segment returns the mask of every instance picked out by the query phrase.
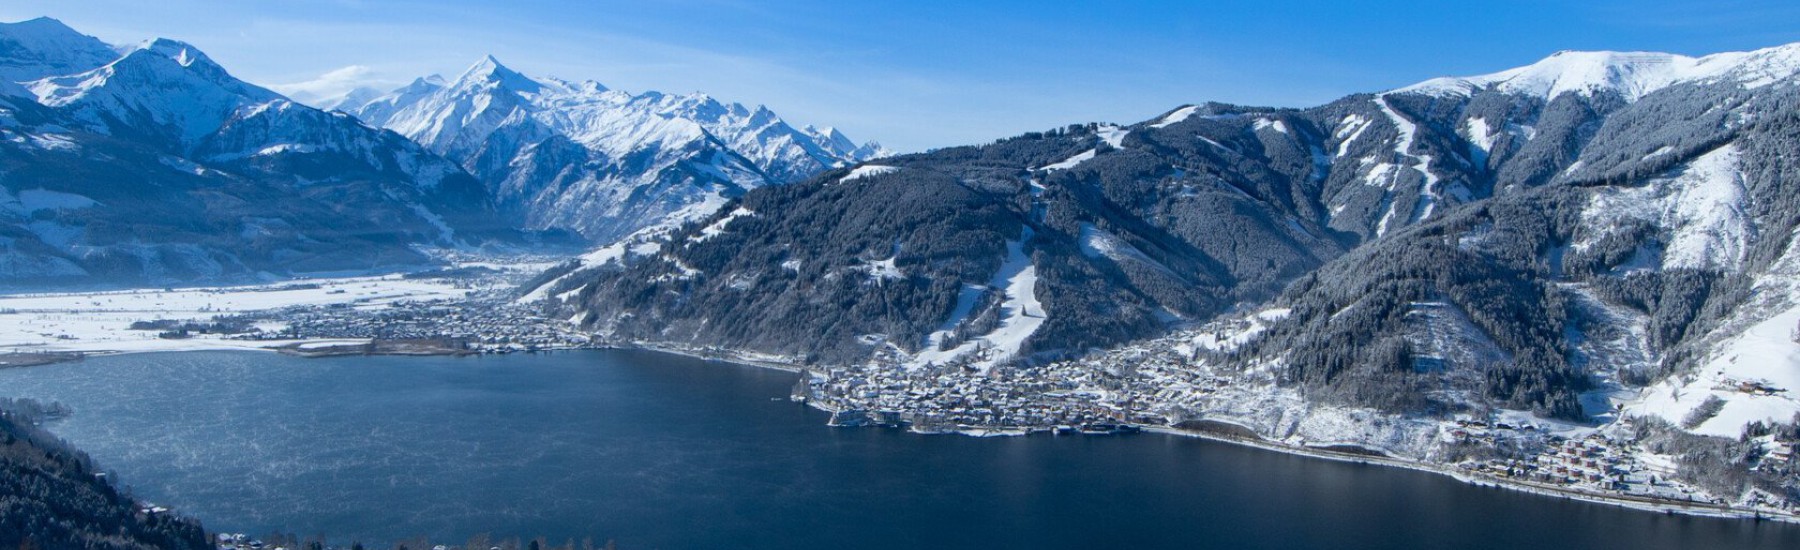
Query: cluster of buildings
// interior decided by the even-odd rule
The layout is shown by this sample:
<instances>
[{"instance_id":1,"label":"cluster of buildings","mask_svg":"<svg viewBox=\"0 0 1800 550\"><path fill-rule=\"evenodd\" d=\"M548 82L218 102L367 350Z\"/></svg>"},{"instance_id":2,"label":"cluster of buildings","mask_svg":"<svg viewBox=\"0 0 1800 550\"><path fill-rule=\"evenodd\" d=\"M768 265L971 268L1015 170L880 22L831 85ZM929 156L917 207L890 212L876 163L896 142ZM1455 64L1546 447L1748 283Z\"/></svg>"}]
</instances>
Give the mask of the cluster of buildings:
<instances>
[{"instance_id":1,"label":"cluster of buildings","mask_svg":"<svg viewBox=\"0 0 1800 550\"><path fill-rule=\"evenodd\" d=\"M1578 437L1551 436L1538 454L1527 459L1494 459L1466 462L1461 465L1467 471L1503 479L1528 482L1593 493L1671 501L1705 502L1723 504L1710 495L1676 479L1674 462L1670 459L1647 454L1633 442L1596 433Z\"/></svg>"},{"instance_id":2,"label":"cluster of buildings","mask_svg":"<svg viewBox=\"0 0 1800 550\"><path fill-rule=\"evenodd\" d=\"M838 412L835 422L840 425L906 425L917 431L999 430L1023 433L1056 430L1095 432L1116 432L1131 424L1165 424L1167 419L1145 408L1119 378L1084 369L1035 369L1029 373L1008 366L980 371L957 366L908 368L866 364L856 366L834 367L811 376L798 394L819 407Z\"/></svg>"},{"instance_id":3,"label":"cluster of buildings","mask_svg":"<svg viewBox=\"0 0 1800 550\"><path fill-rule=\"evenodd\" d=\"M469 350L484 352L532 351L586 347L594 343L591 335L566 322L543 317L533 308L496 298L489 300L455 300L399 301L371 310L338 305L297 307L257 314L249 320L260 324L267 323L281 327L238 336L243 339L279 340L354 338L382 340L413 340L450 339L466 342Z\"/></svg>"},{"instance_id":4,"label":"cluster of buildings","mask_svg":"<svg viewBox=\"0 0 1800 550\"><path fill-rule=\"evenodd\" d=\"M822 408L838 412L835 422L841 425L894 425L925 432L982 430L1021 433L1045 431L1111 433L1136 430L1138 426L1163 426L1178 423L1190 411L1233 385L1235 380L1196 367L1182 354L1145 353L1141 354L1114 354L1022 368L1009 366L980 369L964 365L909 366L883 361L829 368L816 372L795 394Z\"/></svg>"},{"instance_id":5,"label":"cluster of buildings","mask_svg":"<svg viewBox=\"0 0 1800 550\"><path fill-rule=\"evenodd\" d=\"M810 373L796 389L795 396L834 413L834 425L907 427L916 431L1015 434L1076 431L1112 433L1138 426L1185 426L1184 418L1209 418L1221 410L1243 411L1244 396L1266 394L1274 376L1268 372L1220 372L1197 358L1194 350L1163 342L1154 346L1108 353L1072 361L1059 361L1026 369L1003 366L985 370L956 365L919 367L883 362L828 368ZM1549 488L1620 498L1735 506L1792 512L1792 505L1777 497L1758 502L1727 503L1680 478L1674 458L1649 452L1631 439L1623 424L1593 429L1569 425L1541 426L1527 419L1504 420L1494 415L1470 417L1422 422L1442 435L1437 444L1480 450L1455 465L1469 474ZM1795 453L1791 445L1775 443L1765 455L1764 464L1788 464ZM1438 456L1438 451L1418 449L1405 456Z\"/></svg>"}]
</instances>

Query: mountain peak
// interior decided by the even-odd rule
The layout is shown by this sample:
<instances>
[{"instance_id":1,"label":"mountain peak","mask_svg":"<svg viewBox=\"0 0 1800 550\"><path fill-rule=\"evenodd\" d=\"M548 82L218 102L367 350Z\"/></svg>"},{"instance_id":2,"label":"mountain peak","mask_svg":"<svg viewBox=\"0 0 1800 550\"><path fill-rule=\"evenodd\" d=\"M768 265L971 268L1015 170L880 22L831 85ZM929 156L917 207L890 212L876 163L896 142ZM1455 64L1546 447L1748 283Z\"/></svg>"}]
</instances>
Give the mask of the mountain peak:
<instances>
[{"instance_id":1,"label":"mountain peak","mask_svg":"<svg viewBox=\"0 0 1800 550\"><path fill-rule=\"evenodd\" d=\"M486 54L465 72L470 75L479 75L483 76L497 74L513 73L513 71L500 62L494 55Z\"/></svg>"},{"instance_id":2,"label":"mountain peak","mask_svg":"<svg viewBox=\"0 0 1800 550\"><path fill-rule=\"evenodd\" d=\"M456 81L458 85L492 83L514 91L530 93L536 93L541 90L542 84L507 67L491 54L485 56L470 67Z\"/></svg>"},{"instance_id":3,"label":"mountain peak","mask_svg":"<svg viewBox=\"0 0 1800 550\"><path fill-rule=\"evenodd\" d=\"M486 75L501 70L507 70L505 66L495 57L488 53L478 60L465 70L464 76L475 75Z\"/></svg>"},{"instance_id":4,"label":"mountain peak","mask_svg":"<svg viewBox=\"0 0 1800 550\"><path fill-rule=\"evenodd\" d=\"M197 62L210 66L217 66L204 53L188 43L165 38L156 38L143 43L137 49L166 57L185 67L193 67Z\"/></svg>"},{"instance_id":5,"label":"mountain peak","mask_svg":"<svg viewBox=\"0 0 1800 550\"><path fill-rule=\"evenodd\" d=\"M368 86L360 86L344 93L319 99L316 106L322 109L349 112L359 108L383 96L387 92Z\"/></svg>"},{"instance_id":6,"label":"mountain peak","mask_svg":"<svg viewBox=\"0 0 1800 550\"><path fill-rule=\"evenodd\" d=\"M85 35L52 18L42 17L14 23L0 23L0 80L20 82L89 71L104 65L118 58L120 53L105 43L91 36Z\"/></svg>"},{"instance_id":7,"label":"mountain peak","mask_svg":"<svg viewBox=\"0 0 1800 550\"><path fill-rule=\"evenodd\" d=\"M408 84L396 89L396 91L401 90L426 89L440 88L447 85L448 81L440 75L434 74L429 76L416 78Z\"/></svg>"},{"instance_id":8,"label":"mountain peak","mask_svg":"<svg viewBox=\"0 0 1800 550\"><path fill-rule=\"evenodd\" d=\"M33 19L10 23L0 23L0 38L49 45L67 46L72 44L87 45L91 43L100 43L97 39L83 34L60 21L50 17L39 17Z\"/></svg>"},{"instance_id":9,"label":"mountain peak","mask_svg":"<svg viewBox=\"0 0 1800 550\"><path fill-rule=\"evenodd\" d=\"M42 35L80 35L80 33L59 20L48 16L40 16L40 17L12 23L0 23L0 27L4 27L13 32L27 32Z\"/></svg>"},{"instance_id":10,"label":"mountain peak","mask_svg":"<svg viewBox=\"0 0 1800 550\"><path fill-rule=\"evenodd\" d=\"M853 157L859 156L857 152L861 147L836 128L831 126L820 128L808 125L804 131L820 140L831 148ZM868 145L874 147L868 151L876 151L880 146L871 141Z\"/></svg>"},{"instance_id":11,"label":"mountain peak","mask_svg":"<svg viewBox=\"0 0 1800 550\"><path fill-rule=\"evenodd\" d=\"M61 75L35 81L29 86L41 104L79 111L77 117L105 128L131 120L142 120L146 114L175 145L186 148L217 128L240 107L263 104L284 99L279 94L237 79L189 44L167 39L157 39L146 42L104 66L79 73ZM132 130L148 130L147 125Z\"/></svg>"}]
</instances>

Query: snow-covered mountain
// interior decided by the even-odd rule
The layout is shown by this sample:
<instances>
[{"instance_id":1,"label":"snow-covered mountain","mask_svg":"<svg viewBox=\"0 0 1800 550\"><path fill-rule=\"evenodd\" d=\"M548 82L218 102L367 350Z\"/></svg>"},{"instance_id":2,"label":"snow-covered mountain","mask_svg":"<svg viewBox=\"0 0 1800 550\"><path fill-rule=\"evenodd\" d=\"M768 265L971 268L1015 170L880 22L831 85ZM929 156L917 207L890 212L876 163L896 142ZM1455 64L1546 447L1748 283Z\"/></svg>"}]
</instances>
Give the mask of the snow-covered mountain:
<instances>
[{"instance_id":1,"label":"snow-covered mountain","mask_svg":"<svg viewBox=\"0 0 1800 550\"><path fill-rule=\"evenodd\" d=\"M1352 403L1370 402L1342 395L1420 397L1367 381L1390 375L1381 370L1428 364L1410 382L1430 387L1466 389L1429 398L1449 410L1468 402L1571 418L1654 418L1691 433L1736 439L1775 424L1796 422L1800 401L1786 390L1800 385L1800 345L1794 338L1800 295L1792 284L1800 259L1791 245L1800 234L1800 192L1791 153L1800 148L1800 43L1758 50L1691 57L1659 53L1561 52L1532 65L1476 77L1435 79L1383 93L1342 99L1334 135L1353 136L1386 120L1389 133L1340 138L1354 159L1358 140L1374 139L1378 155L1331 163L1364 183L1377 182L1383 162L1415 172L1405 187L1343 185L1336 193L1364 195L1383 212L1415 212L1403 225L1379 228L1357 248L1298 281L1273 303L1285 316L1250 346L1248 365L1277 365L1317 393ZM1383 115L1370 124L1366 114L1372 106Z\"/></svg>"},{"instance_id":2,"label":"snow-covered mountain","mask_svg":"<svg viewBox=\"0 0 1800 550\"><path fill-rule=\"evenodd\" d=\"M427 263L415 246L470 246L507 234L480 184L455 164L398 135L367 126L351 116L312 109L238 79L191 45L162 38L118 50L48 18L0 25L0 64L10 79L0 91L0 263L3 286L184 283L278 276L300 272L375 269Z\"/></svg>"},{"instance_id":3,"label":"snow-covered mountain","mask_svg":"<svg viewBox=\"0 0 1800 550\"><path fill-rule=\"evenodd\" d=\"M522 218L528 228L570 228L600 242L610 241L647 227L692 220L709 214L725 201L755 187L798 180L819 172L885 154L877 145L857 145L833 130L794 129L766 108L723 103L703 94L671 95L652 92L633 94L607 88L597 83L526 77L489 56L453 80L422 79L374 100L338 105L371 124L392 129L456 161L485 182L502 212Z\"/></svg>"},{"instance_id":4,"label":"snow-covered mountain","mask_svg":"<svg viewBox=\"0 0 1800 550\"><path fill-rule=\"evenodd\" d=\"M1800 421L1800 170L1800 44L1695 58L1663 54L1564 52L1532 65L1484 76L1441 79L1301 109L1189 104L1131 126L1090 124L886 159L828 172L803 184L757 189L659 243L607 250L529 295L605 338L790 359L849 377L853 406L915 406L916 386L869 381L1053 376L1111 389L1153 363L1169 386L1143 391L1152 420L1217 422L1233 431L1298 446L1343 444L1441 466L1474 455L1519 460L1537 452L1469 444L1457 422L1544 426L1627 441L1674 478L1725 502L1800 502L1800 470L1784 458L1761 460L1761 453L1787 452Z\"/></svg>"},{"instance_id":5,"label":"snow-covered mountain","mask_svg":"<svg viewBox=\"0 0 1800 550\"><path fill-rule=\"evenodd\" d=\"M1688 424L1699 433L1733 436L1750 425L1792 420L1800 401L1786 392L1744 393L1743 386L1800 387L1800 346L1790 337L1800 305L1793 281L1800 207L1792 152L1800 149L1798 44L1694 59L1668 55L1563 52L1529 67L1348 97L1306 110L1194 104L1131 126L1093 125L883 160L825 174L802 185L755 191L678 232L668 245L609 256L610 267L570 275L536 295L561 298L570 316L617 337L845 361L892 360L905 365L995 363L1076 355L1236 312L1280 310L1227 361L1238 369L1261 369L1323 402L1411 415L1489 407L1575 420L1623 409L1682 423L1713 396L1725 402L1721 409Z\"/></svg>"},{"instance_id":6,"label":"snow-covered mountain","mask_svg":"<svg viewBox=\"0 0 1800 550\"><path fill-rule=\"evenodd\" d=\"M444 87L446 83L442 75L434 75L418 78L405 86L391 91L384 91L366 87L359 87L347 93L342 99L330 100L317 106L323 109L353 113L358 113L367 118L377 120L387 120L400 110Z\"/></svg>"},{"instance_id":7,"label":"snow-covered mountain","mask_svg":"<svg viewBox=\"0 0 1800 550\"><path fill-rule=\"evenodd\" d=\"M1726 52L1696 58L1674 54L1653 52L1562 51L1531 65L1480 76L1438 78L1394 90L1395 92L1466 96L1485 90L1526 95L1548 100L1567 92L1580 94L1615 93L1630 102L1663 88L1688 83L1704 84L1728 81L1754 88L1789 80L1800 70L1800 45L1793 44L1746 52Z\"/></svg>"},{"instance_id":8,"label":"snow-covered mountain","mask_svg":"<svg viewBox=\"0 0 1800 550\"><path fill-rule=\"evenodd\" d=\"M200 140L224 126L227 120L243 114L255 117L256 111L286 99L276 93L236 79L202 53L188 44L166 39L156 39L127 50L124 55L107 64L88 71L46 78L26 84L40 103L81 121L90 129L107 132L150 134L145 136L177 149L188 149L198 145Z\"/></svg>"}]
</instances>

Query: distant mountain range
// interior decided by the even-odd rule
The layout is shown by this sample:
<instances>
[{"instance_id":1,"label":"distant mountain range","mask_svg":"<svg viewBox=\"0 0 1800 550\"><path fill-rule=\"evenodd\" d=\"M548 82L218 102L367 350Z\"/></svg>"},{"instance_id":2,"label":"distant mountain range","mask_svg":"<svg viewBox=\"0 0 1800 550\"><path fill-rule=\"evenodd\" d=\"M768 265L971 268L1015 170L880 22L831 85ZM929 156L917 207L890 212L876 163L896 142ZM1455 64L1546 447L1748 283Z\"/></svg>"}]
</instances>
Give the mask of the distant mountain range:
<instances>
[{"instance_id":1,"label":"distant mountain range","mask_svg":"<svg viewBox=\"0 0 1800 550\"><path fill-rule=\"evenodd\" d=\"M883 153L877 146L858 146L834 131L795 130L767 111L695 96L627 95L597 85L526 79L488 58L450 84L427 81L340 107L356 114L312 108L236 78L193 46L164 38L118 49L46 17L0 27L0 288L200 283L283 277L304 273L388 270L431 264L430 248L575 246L698 217L748 188L797 180L821 170Z\"/></svg>"},{"instance_id":2,"label":"distant mountain range","mask_svg":"<svg viewBox=\"0 0 1800 550\"><path fill-rule=\"evenodd\" d=\"M858 145L833 129L793 128L765 107L725 104L703 94L679 96L650 92L634 95L590 81L576 82L523 76L487 56L452 81L425 77L397 90L363 100L368 94L353 94L333 106L372 124L389 128L455 161L487 184L503 214L525 220L525 227L572 229L600 242L609 242L646 227L697 219L712 213L724 201L756 187L797 181L824 170L887 154L877 144Z\"/></svg>"},{"instance_id":3,"label":"distant mountain range","mask_svg":"<svg viewBox=\"0 0 1800 550\"><path fill-rule=\"evenodd\" d=\"M0 281L6 287L108 283L156 284L425 264L429 260L413 246L454 246L507 237L479 182L451 163L399 135L372 129L353 118L297 105L266 89L235 79L201 52L185 43L160 39L117 50L48 18L0 26L0 71L12 82L0 105Z\"/></svg>"}]
</instances>

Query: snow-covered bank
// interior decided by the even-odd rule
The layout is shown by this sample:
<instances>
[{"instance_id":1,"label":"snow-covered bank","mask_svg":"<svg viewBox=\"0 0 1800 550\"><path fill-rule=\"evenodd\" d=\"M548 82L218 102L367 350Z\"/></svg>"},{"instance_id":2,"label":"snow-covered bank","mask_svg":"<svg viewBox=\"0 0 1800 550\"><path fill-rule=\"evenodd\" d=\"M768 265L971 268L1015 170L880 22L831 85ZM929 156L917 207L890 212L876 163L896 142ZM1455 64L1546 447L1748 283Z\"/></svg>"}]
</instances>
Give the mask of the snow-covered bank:
<instances>
[{"instance_id":1,"label":"snow-covered bank","mask_svg":"<svg viewBox=\"0 0 1800 550\"><path fill-rule=\"evenodd\" d=\"M1724 501L1710 501L1704 492L1680 492L1678 483L1664 476L1668 491L1640 494L1637 486L1605 488L1603 483L1567 482L1560 485L1489 471L1489 461L1443 457L1426 443L1437 439L1472 439L1462 431L1487 431L1479 421L1432 422L1356 410L1337 410L1328 406L1304 406L1265 411L1265 406L1286 403L1281 394L1265 398L1283 403L1244 403L1248 386L1225 385L1212 388L1237 405L1198 418L1204 421L1233 423L1255 437L1177 428L1171 424L1143 421L1128 422L1142 430L1212 440L1305 457L1397 467L1448 476L1459 482L1642 510L1718 518L1771 519L1800 522L1793 512ZM641 343L635 347L673 352L756 367L811 373L805 403L825 413L857 413L848 426L902 426L923 436L950 433L972 437L1022 437L1056 430L1059 422L1028 424L1004 421L993 423L955 421L958 412L915 413L920 421L914 423L904 409L886 408L879 396L868 403L834 397L833 377L849 374L852 378L866 375L820 367L801 368L791 358L708 349L697 352ZM1614 441L1595 426L1578 426L1515 412L1506 412L1488 420L1496 430L1526 430L1551 440L1565 440L1572 449L1599 449ZM1624 453L1623 457L1634 457L1634 451L1616 446L1630 442L1617 442L1607 453ZM1547 470L1559 463L1551 454L1538 459ZM877 386L893 384L885 379L868 379ZM1076 390L1068 394L1096 394L1097 390ZM733 356L754 356L754 361L741 361ZM1268 437L1272 430L1286 437Z\"/></svg>"},{"instance_id":2,"label":"snow-covered bank","mask_svg":"<svg viewBox=\"0 0 1800 550\"><path fill-rule=\"evenodd\" d=\"M345 307L365 310L387 307L397 302L463 298L471 291L443 279L408 279L400 275L304 280L265 285L179 289L144 289L120 291L0 295L0 349L33 351L124 352L226 350L262 350L296 341L231 340L217 334L197 334L181 339L161 338L158 330L132 330L132 322L170 320L206 322L218 316L303 306ZM264 331L280 327L260 326Z\"/></svg>"},{"instance_id":3,"label":"snow-covered bank","mask_svg":"<svg viewBox=\"0 0 1800 550\"><path fill-rule=\"evenodd\" d=\"M1318 459L1398 468L1442 475L1467 484L1505 489L1549 497L1562 498L1652 512L1735 519L1773 520L1800 523L1800 515L1774 513L1763 511L1746 510L1704 503L1658 500L1618 495L1607 495L1518 480L1505 479L1414 460L1335 451L1320 448L1291 445L1265 440L1223 436L1204 432L1152 426L1143 428L1145 432L1204 439L1269 451Z\"/></svg>"},{"instance_id":4,"label":"snow-covered bank","mask_svg":"<svg viewBox=\"0 0 1800 550\"><path fill-rule=\"evenodd\" d=\"M696 348L649 342L636 341L607 343L597 346L602 349L630 349L650 351L694 358L776 370L793 373L807 372L808 368L798 364L791 358L777 355L712 348Z\"/></svg>"},{"instance_id":5,"label":"snow-covered bank","mask_svg":"<svg viewBox=\"0 0 1800 550\"><path fill-rule=\"evenodd\" d=\"M481 276L402 275L398 274L301 279L259 285L182 288L158 288L81 292L31 293L0 295L0 351L110 353L223 350L264 350L301 343L333 345L367 343L370 338L271 338L291 324L282 311L297 310L329 311L347 315L369 315L400 310L420 304L465 302L484 291L511 288L506 279L527 276L549 265L529 262L472 261L455 263L455 267L490 274ZM209 324L220 318L235 318L244 330L263 333L253 340L210 332L193 331L180 337L165 337L166 328L137 323Z\"/></svg>"}]
</instances>

